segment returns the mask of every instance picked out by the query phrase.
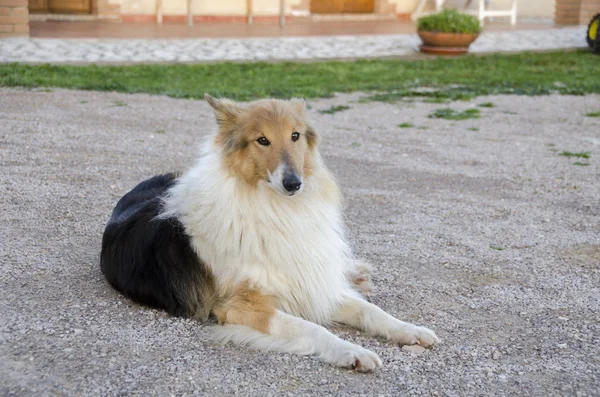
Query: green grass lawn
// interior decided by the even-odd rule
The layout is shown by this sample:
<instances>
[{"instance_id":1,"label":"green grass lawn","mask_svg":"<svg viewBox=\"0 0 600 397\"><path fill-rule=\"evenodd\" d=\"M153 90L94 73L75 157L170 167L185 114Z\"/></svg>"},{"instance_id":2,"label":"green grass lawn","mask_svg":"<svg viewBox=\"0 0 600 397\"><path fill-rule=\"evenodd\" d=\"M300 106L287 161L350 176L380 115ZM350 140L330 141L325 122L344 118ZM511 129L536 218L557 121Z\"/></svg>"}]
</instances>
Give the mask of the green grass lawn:
<instances>
[{"instance_id":1,"label":"green grass lawn","mask_svg":"<svg viewBox=\"0 0 600 397\"><path fill-rule=\"evenodd\" d=\"M450 120L457 120L476 119L480 118L480 111L474 108L463 111L457 111L450 108L441 108L443 109L438 109L427 117L432 118L438 118Z\"/></svg>"},{"instance_id":2,"label":"green grass lawn","mask_svg":"<svg viewBox=\"0 0 600 397\"><path fill-rule=\"evenodd\" d=\"M471 56L449 59L409 60L364 60L349 62L338 61L301 63L231 63L184 65L175 64L116 66L95 66L0 64L0 86L15 87L55 87L75 89L157 94L181 98L202 98L204 93L244 100L268 97L288 98L293 97L317 98L331 96L334 92L375 91L385 94L370 96L371 100L393 101L406 96L426 96L431 98L468 99L476 95L499 94L545 95L553 92L578 95L589 93L600 93L600 79L598 75L599 57L588 52L528 53L503 55ZM421 86L437 88L435 92L418 90Z\"/></svg>"}]
</instances>

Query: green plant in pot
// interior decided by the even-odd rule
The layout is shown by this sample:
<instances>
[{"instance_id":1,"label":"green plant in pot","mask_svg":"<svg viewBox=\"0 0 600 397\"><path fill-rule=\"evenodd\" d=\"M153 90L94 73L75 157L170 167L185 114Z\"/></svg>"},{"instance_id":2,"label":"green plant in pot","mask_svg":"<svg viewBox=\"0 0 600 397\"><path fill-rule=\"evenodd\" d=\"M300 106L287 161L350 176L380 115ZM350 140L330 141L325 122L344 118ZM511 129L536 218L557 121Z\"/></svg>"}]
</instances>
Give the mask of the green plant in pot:
<instances>
[{"instance_id":1,"label":"green plant in pot","mask_svg":"<svg viewBox=\"0 0 600 397\"><path fill-rule=\"evenodd\" d=\"M417 22L417 32L423 42L420 48L422 52L441 55L459 55L468 52L468 47L478 36L481 30L480 23L476 17L453 10L444 10L444 11L431 15L419 18Z\"/></svg>"}]
</instances>

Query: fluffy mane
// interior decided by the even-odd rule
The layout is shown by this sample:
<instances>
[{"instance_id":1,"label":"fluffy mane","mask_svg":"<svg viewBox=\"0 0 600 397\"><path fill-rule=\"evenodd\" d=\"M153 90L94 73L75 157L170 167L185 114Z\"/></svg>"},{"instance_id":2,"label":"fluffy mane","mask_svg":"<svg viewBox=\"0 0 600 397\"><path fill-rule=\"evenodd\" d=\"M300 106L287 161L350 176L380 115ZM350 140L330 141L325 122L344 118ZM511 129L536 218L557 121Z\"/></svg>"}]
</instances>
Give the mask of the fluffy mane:
<instances>
[{"instance_id":1,"label":"fluffy mane","mask_svg":"<svg viewBox=\"0 0 600 397\"><path fill-rule=\"evenodd\" d=\"M330 322L331 313L339 303L342 291L347 291L347 264L351 263L351 252L345 239L342 220L339 189L316 151L312 175L307 178L305 190L298 197L285 197L272 190L264 182L252 187L229 172L223 159L222 149L211 140L207 140L203 145L199 159L193 168L184 174L170 190L164 205L163 217L176 216L182 223L194 249L216 277L218 291L223 294L240 283L248 282L250 286L282 298L281 305L285 311L322 324Z\"/></svg>"}]
</instances>

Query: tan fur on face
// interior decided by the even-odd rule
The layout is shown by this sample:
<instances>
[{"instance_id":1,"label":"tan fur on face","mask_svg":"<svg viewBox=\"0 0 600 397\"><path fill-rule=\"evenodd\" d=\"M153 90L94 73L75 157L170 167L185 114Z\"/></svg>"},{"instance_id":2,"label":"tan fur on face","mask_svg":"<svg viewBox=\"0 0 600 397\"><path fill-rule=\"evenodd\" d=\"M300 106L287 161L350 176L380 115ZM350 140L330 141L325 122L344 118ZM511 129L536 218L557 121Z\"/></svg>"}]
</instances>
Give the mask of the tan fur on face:
<instances>
[{"instance_id":1,"label":"tan fur on face","mask_svg":"<svg viewBox=\"0 0 600 397\"><path fill-rule=\"evenodd\" d=\"M276 311L274 303L274 298L263 294L258 290L250 288L248 284L244 283L236 288L230 293L222 299L222 303L215 308L214 311L220 325L230 324L247 326L263 333L269 333L269 329L270 319L275 315Z\"/></svg>"},{"instance_id":2,"label":"tan fur on face","mask_svg":"<svg viewBox=\"0 0 600 397\"><path fill-rule=\"evenodd\" d=\"M254 187L260 180L267 181L270 173L274 173L284 159L301 178L311 176L312 170L313 153L318 142L318 137L307 121L305 105L303 101L295 99L288 101L270 99L253 102L243 109L231 101L226 99L218 100L206 95L207 100L215 110L219 127L219 132L216 138L216 143L224 149L225 159L228 170ZM262 146L256 141L263 136L269 140L270 146ZM293 132L300 132L300 139L295 142L291 141Z\"/></svg>"}]
</instances>

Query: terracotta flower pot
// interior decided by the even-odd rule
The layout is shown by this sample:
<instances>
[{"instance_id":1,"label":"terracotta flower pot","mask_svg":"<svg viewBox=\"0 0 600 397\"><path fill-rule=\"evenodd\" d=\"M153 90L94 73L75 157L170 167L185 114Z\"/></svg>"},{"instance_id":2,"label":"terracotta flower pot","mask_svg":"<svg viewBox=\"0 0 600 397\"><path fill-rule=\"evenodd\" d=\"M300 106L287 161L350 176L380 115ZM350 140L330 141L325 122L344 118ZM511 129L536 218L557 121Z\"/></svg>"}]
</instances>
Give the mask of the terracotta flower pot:
<instances>
[{"instance_id":1,"label":"terracotta flower pot","mask_svg":"<svg viewBox=\"0 0 600 397\"><path fill-rule=\"evenodd\" d=\"M478 33L471 34L463 33L449 33L426 31L417 31L418 34L423 42L420 48L422 52L443 55L458 55L466 53L470 44L478 37Z\"/></svg>"}]
</instances>

